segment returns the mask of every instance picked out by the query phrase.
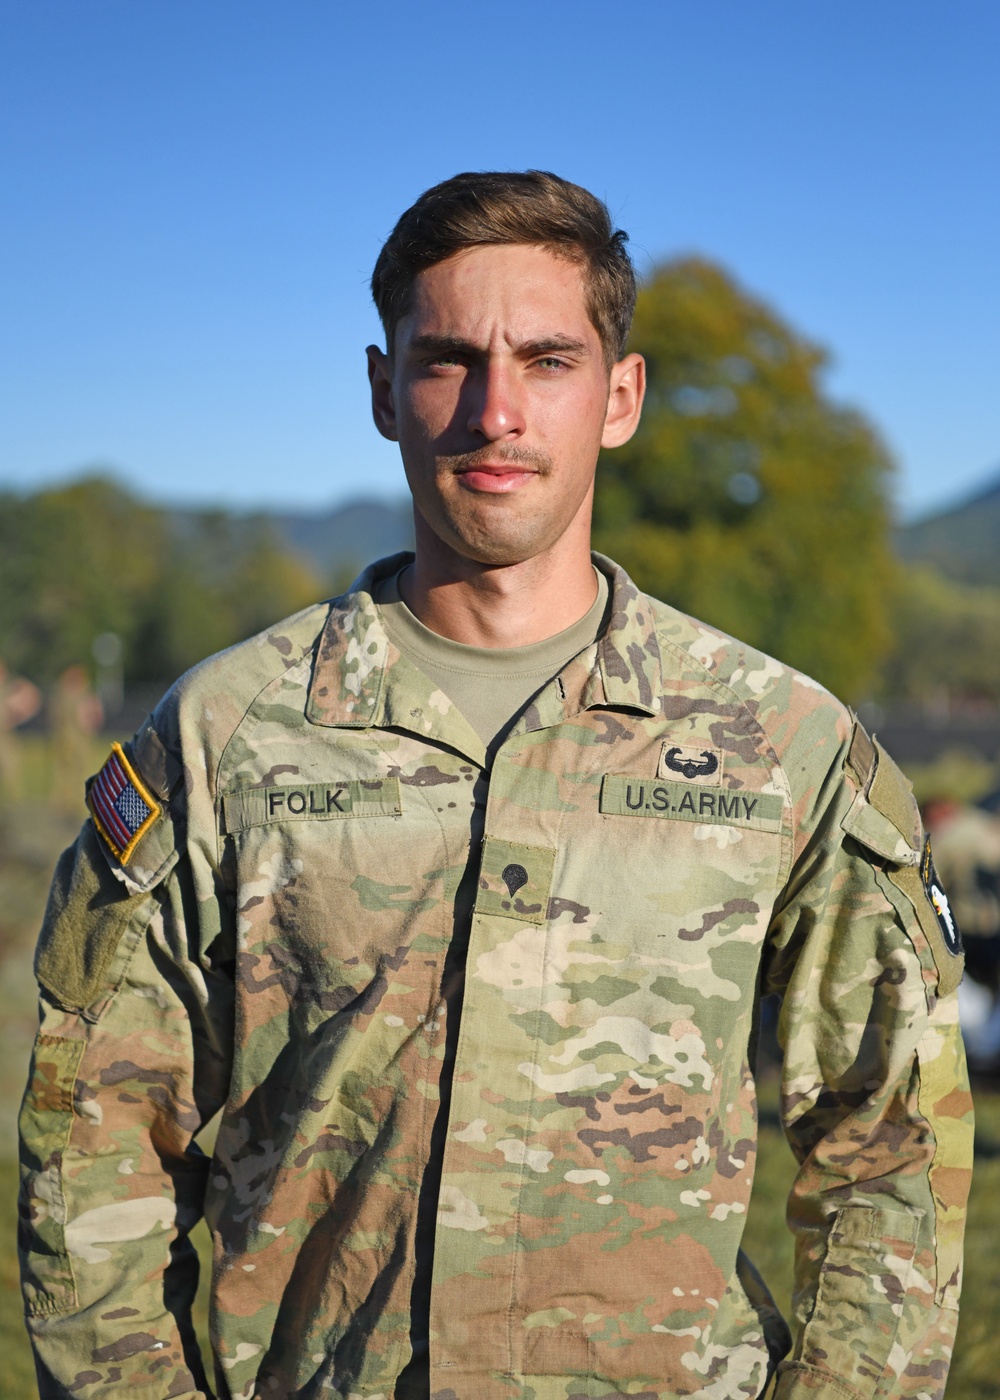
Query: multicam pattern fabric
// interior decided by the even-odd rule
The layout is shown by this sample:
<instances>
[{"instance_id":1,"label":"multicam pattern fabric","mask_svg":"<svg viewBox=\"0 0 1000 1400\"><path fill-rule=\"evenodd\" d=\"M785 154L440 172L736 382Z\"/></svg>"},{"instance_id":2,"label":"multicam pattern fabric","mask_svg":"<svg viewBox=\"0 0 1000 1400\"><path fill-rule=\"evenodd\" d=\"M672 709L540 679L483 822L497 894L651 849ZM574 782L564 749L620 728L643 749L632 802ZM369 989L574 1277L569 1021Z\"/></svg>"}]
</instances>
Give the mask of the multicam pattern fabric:
<instances>
[{"instance_id":1,"label":"multicam pattern fabric","mask_svg":"<svg viewBox=\"0 0 1000 1400\"><path fill-rule=\"evenodd\" d=\"M58 868L38 957L44 1017L23 1112L22 1240L27 1311L45 1396L189 1400L210 1393L188 1320L196 1273L186 1233L204 1210L215 1239L212 1330L219 1396L388 1400L409 1357L412 1307L429 1309L429 1386L436 1400L575 1400L579 1397L759 1397L778 1365L778 1397L940 1397L957 1318L963 1217L971 1160L971 1113L953 993L960 967L918 910L922 832L903 778L839 704L812 681L643 595L607 560L614 606L607 633L536 696L486 770L482 740L386 636L369 589L399 558L365 574L350 593L202 665L180 682L132 743L128 757L165 809L122 868L88 825ZM800 1168L788 1214L798 1240L795 1344L771 1299L740 1245L756 1160L754 1050L760 994L782 992L783 1120ZM436 1207L431 1298L414 1298L415 1227L426 1200ZM193 1138L218 1109L222 1120L211 1163Z\"/></svg>"}]
</instances>

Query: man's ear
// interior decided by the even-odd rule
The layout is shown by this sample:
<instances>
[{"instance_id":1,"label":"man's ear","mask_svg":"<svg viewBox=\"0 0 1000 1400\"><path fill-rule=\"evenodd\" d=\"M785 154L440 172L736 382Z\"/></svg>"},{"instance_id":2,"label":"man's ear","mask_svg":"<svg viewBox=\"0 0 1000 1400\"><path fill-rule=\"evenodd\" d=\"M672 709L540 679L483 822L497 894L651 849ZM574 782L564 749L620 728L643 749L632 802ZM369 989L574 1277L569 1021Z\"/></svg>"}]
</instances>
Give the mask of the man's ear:
<instances>
[{"instance_id":1,"label":"man's ear","mask_svg":"<svg viewBox=\"0 0 1000 1400\"><path fill-rule=\"evenodd\" d=\"M601 447L612 448L622 445L632 437L639 423L646 385L645 364L643 357L636 353L631 353L611 367L608 406L601 442Z\"/></svg>"},{"instance_id":2,"label":"man's ear","mask_svg":"<svg viewBox=\"0 0 1000 1400\"><path fill-rule=\"evenodd\" d=\"M398 441L394 400L393 396L391 368L387 354L374 345L369 345L366 350L368 365L368 375L371 388L372 412L375 425L382 436L391 441Z\"/></svg>"}]
</instances>

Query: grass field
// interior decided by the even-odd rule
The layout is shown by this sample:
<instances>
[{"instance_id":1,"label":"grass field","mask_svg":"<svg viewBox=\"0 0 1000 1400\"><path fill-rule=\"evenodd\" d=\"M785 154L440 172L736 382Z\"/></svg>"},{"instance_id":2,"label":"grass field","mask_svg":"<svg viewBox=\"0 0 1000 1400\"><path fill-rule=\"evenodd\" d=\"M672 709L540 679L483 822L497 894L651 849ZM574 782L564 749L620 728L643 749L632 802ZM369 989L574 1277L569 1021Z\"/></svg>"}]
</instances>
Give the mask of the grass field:
<instances>
[{"instance_id":1,"label":"grass field","mask_svg":"<svg viewBox=\"0 0 1000 1400\"><path fill-rule=\"evenodd\" d=\"M55 792L50 759L41 744L26 746L19 790L0 805L0 1210L4 1218L0 1243L0 1400L33 1400L37 1393L29 1348L23 1328L14 1244L16 1212L15 1117L33 1035L35 1012L31 951L55 858L78 827L82 810L65 799L65 776ZM985 1085L977 1090L976 1166L967 1235L966 1274L959 1336L948 1389L948 1400L995 1400L1000 1394L1000 1156L1000 1094ZM779 1305L787 1312L791 1287L791 1238L784 1224L784 1205L793 1172L793 1160L775 1123L775 1084L767 1080L762 1086L760 1156L744 1246L771 1286ZM93 771L103 758L103 748L80 758L85 771ZM199 1297L200 1334L204 1336L204 1292ZM204 1259L207 1240L200 1226L199 1243Z\"/></svg>"}]
</instances>

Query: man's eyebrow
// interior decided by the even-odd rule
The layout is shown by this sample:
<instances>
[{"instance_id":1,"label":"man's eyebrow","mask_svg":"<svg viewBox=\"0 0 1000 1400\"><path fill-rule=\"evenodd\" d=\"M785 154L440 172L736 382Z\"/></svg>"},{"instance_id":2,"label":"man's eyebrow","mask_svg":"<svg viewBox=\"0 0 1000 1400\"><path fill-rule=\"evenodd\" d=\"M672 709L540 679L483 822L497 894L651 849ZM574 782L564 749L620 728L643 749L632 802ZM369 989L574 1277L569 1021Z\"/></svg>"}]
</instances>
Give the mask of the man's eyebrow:
<instances>
[{"instance_id":1,"label":"man's eyebrow","mask_svg":"<svg viewBox=\"0 0 1000 1400\"><path fill-rule=\"evenodd\" d=\"M568 337L559 335L525 343L518 347L518 353L528 356L544 355L550 353L564 353L587 358L591 353L591 347L584 342Z\"/></svg>"},{"instance_id":2,"label":"man's eyebrow","mask_svg":"<svg viewBox=\"0 0 1000 1400\"><path fill-rule=\"evenodd\" d=\"M413 337L408 347L411 352L437 354L459 354L469 356L478 356L484 353L481 347L460 337L428 333ZM591 347L584 342L567 336L555 335L519 344L515 351L520 355L528 357L553 353L565 353L587 358L592 353Z\"/></svg>"},{"instance_id":3,"label":"man's eyebrow","mask_svg":"<svg viewBox=\"0 0 1000 1400\"><path fill-rule=\"evenodd\" d=\"M414 337L409 343L408 350L423 353L448 354L471 354L477 352L477 347L459 337L427 333Z\"/></svg>"}]
</instances>

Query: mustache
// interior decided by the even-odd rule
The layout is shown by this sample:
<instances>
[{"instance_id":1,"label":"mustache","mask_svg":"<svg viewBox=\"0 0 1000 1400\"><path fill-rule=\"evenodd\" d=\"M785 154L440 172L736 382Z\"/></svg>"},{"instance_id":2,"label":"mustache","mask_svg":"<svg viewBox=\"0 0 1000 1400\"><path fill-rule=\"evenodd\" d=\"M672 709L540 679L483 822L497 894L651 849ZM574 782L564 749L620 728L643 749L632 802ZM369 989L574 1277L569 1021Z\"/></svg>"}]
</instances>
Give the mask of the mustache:
<instances>
[{"instance_id":1,"label":"mustache","mask_svg":"<svg viewBox=\"0 0 1000 1400\"><path fill-rule=\"evenodd\" d=\"M468 453L438 455L438 467L453 473L481 468L485 465L501 463L513 466L529 467L540 475L548 475L551 470L551 458L545 453L509 444L505 446L487 446Z\"/></svg>"}]
</instances>

